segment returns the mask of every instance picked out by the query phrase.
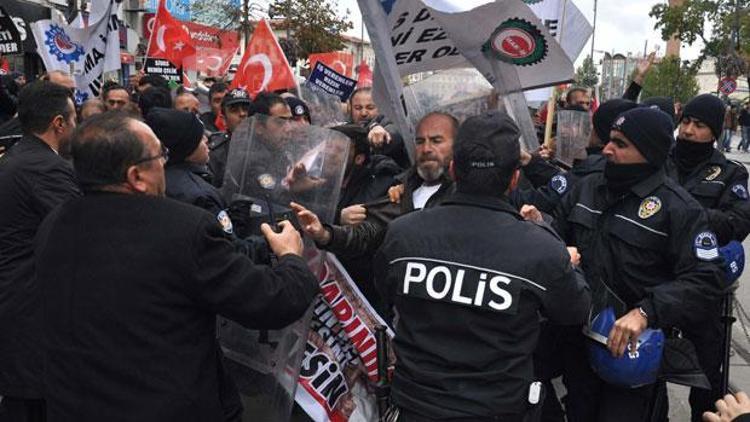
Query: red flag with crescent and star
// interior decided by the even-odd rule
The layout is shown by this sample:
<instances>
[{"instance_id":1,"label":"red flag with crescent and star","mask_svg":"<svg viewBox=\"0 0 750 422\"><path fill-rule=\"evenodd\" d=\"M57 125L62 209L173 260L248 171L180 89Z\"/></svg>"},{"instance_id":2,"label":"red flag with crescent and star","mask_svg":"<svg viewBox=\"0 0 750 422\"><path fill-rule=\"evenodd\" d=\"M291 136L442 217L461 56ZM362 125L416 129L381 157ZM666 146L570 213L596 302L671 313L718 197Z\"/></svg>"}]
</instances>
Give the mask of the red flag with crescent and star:
<instances>
[{"instance_id":1,"label":"red flag with crescent and star","mask_svg":"<svg viewBox=\"0 0 750 422\"><path fill-rule=\"evenodd\" d=\"M174 18L167 9L165 5L165 0L159 0L158 7L149 41L149 47L146 54L150 58L159 58L169 60L175 67L181 67L183 61L186 57L195 55L196 50L187 27L180 21Z\"/></svg>"},{"instance_id":2,"label":"red flag with crescent and star","mask_svg":"<svg viewBox=\"0 0 750 422\"><path fill-rule=\"evenodd\" d=\"M287 60L276 38L269 25L265 20L261 20L255 29L249 41L230 88L243 88L253 97L263 91L273 92L273 91L296 87L294 76Z\"/></svg>"},{"instance_id":3,"label":"red flag with crescent and star","mask_svg":"<svg viewBox=\"0 0 750 422\"><path fill-rule=\"evenodd\" d=\"M336 51L338 52L318 53L310 54L308 58L310 65L310 69L314 69L316 62L320 61L344 76L351 78L353 73L353 69L354 55L351 53L343 51Z\"/></svg>"}]
</instances>

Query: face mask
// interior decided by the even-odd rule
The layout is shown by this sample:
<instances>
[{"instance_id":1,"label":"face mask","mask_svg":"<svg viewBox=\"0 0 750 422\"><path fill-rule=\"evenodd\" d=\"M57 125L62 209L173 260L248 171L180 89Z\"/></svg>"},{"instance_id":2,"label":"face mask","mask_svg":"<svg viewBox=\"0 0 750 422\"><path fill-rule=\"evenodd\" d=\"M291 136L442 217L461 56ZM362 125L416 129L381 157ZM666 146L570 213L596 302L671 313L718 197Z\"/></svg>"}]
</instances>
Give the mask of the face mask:
<instances>
[{"instance_id":1,"label":"face mask","mask_svg":"<svg viewBox=\"0 0 750 422\"><path fill-rule=\"evenodd\" d=\"M609 190L615 192L620 193L624 192L641 181L647 178L657 171L654 167L647 163L627 164L616 164L608 161L605 166L604 173Z\"/></svg>"},{"instance_id":2,"label":"face mask","mask_svg":"<svg viewBox=\"0 0 750 422\"><path fill-rule=\"evenodd\" d=\"M692 170L704 161L708 160L713 153L713 143L711 142L702 143L689 141L684 139L678 138L675 145L674 154L675 161L679 168L684 171L688 171Z\"/></svg>"}]
</instances>

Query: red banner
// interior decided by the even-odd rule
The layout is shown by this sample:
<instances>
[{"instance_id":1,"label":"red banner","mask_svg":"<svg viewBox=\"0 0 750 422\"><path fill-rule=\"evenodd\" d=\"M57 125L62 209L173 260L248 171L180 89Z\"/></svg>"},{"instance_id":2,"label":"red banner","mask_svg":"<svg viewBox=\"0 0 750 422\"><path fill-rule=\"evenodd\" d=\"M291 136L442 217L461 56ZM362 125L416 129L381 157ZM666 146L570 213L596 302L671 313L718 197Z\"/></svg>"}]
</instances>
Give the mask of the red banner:
<instances>
[{"instance_id":1,"label":"red banner","mask_svg":"<svg viewBox=\"0 0 750 422\"><path fill-rule=\"evenodd\" d=\"M308 58L310 65L310 69L315 69L315 63L319 61L336 71L338 73L347 77L351 78L353 74L354 55L348 52L341 51L337 52L321 53L310 54Z\"/></svg>"}]
</instances>

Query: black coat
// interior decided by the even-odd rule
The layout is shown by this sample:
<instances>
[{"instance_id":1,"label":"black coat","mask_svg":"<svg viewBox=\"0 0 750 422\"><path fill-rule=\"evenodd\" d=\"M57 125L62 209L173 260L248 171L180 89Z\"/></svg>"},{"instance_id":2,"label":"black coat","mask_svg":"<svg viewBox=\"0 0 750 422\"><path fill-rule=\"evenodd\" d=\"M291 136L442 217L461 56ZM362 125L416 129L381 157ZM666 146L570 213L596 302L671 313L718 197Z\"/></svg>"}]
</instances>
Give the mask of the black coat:
<instances>
[{"instance_id":1,"label":"black coat","mask_svg":"<svg viewBox=\"0 0 750 422\"><path fill-rule=\"evenodd\" d=\"M33 248L34 235L45 216L54 208L68 199L80 195L71 166L40 139L30 136L24 138L11 148L0 160L0 334L0 395L31 398L40 397L41 357L41 328L38 321L40 309L36 283L34 279Z\"/></svg>"},{"instance_id":2,"label":"black coat","mask_svg":"<svg viewBox=\"0 0 750 422\"><path fill-rule=\"evenodd\" d=\"M298 319L310 305L318 290L317 280L300 257L289 255L281 256L276 267L258 266L245 256L236 252L214 217L201 209L165 198L96 192L70 202L50 215L40 229L37 239L38 278L44 306L45 362L45 389L49 421L181 421L223 421L223 383L216 334L216 314L222 315L249 328L281 328Z\"/></svg>"},{"instance_id":3,"label":"black coat","mask_svg":"<svg viewBox=\"0 0 750 422\"><path fill-rule=\"evenodd\" d=\"M209 183L210 178L210 174L206 166L187 162L183 162L169 165L165 168L166 188L166 196L182 202L188 203L197 206L206 210L215 216L219 215L221 211L225 210L226 206L217 188Z\"/></svg>"},{"instance_id":4,"label":"black coat","mask_svg":"<svg viewBox=\"0 0 750 422\"><path fill-rule=\"evenodd\" d=\"M394 350L398 360L392 383L392 397L397 405L430 420L445 418L487 418L523 414L527 407L528 387L532 380L532 356L539 332L539 312L544 313L551 321L562 324L581 324L585 319L589 308L590 294L581 274L574 270L564 244L550 228L525 221L507 200L456 193L437 206L398 218L390 224L384 242L375 256L376 286L398 313Z\"/></svg>"}]
</instances>

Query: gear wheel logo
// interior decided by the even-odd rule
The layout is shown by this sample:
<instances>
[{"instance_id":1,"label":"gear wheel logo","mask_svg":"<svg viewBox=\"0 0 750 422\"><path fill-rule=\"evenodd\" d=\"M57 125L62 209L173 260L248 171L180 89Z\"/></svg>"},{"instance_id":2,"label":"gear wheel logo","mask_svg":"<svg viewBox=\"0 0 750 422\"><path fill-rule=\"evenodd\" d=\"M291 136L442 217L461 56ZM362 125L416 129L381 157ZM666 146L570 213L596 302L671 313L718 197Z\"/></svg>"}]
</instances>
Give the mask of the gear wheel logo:
<instances>
[{"instance_id":1,"label":"gear wheel logo","mask_svg":"<svg viewBox=\"0 0 750 422\"><path fill-rule=\"evenodd\" d=\"M485 53L494 56L496 59L516 65L524 66L528 66L536 64L540 62L546 57L548 49L547 42L542 33L538 28L531 23L523 19L517 18L512 18L505 21L495 29L487 42L483 45L482 49Z\"/></svg>"},{"instance_id":2,"label":"gear wheel logo","mask_svg":"<svg viewBox=\"0 0 750 422\"><path fill-rule=\"evenodd\" d=\"M77 62L84 53L83 47L80 44L74 43L61 27L57 25L51 25L49 30L45 30L45 45L47 45L50 54L55 56L57 60L69 64L72 62Z\"/></svg>"}]
</instances>

